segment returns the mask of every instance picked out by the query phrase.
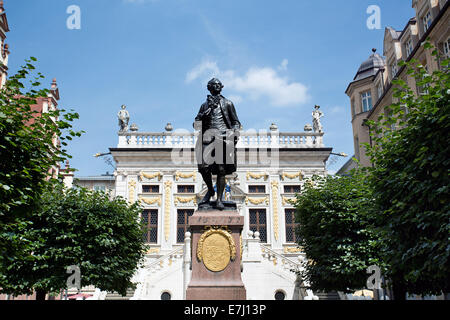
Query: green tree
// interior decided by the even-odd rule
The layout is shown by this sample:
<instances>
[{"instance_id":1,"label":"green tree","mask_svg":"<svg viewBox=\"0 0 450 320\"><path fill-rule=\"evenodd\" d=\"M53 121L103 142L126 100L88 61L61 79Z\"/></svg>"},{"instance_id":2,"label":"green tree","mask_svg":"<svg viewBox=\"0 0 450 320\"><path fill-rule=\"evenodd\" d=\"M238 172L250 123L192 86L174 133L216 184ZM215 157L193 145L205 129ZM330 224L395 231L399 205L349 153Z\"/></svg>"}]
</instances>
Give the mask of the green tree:
<instances>
[{"instance_id":1,"label":"green tree","mask_svg":"<svg viewBox=\"0 0 450 320\"><path fill-rule=\"evenodd\" d=\"M365 173L360 170L354 170L351 175L339 177L335 176L319 177L314 177L310 183L306 183L303 192L297 195L295 202L296 212L297 234L300 238L298 243L303 249L309 262L306 266L301 276L310 283L311 289L325 292L336 291L351 292L364 288L368 279L367 268L372 265L384 266L379 258L380 242L374 229L374 211L372 189L368 183Z\"/></svg>"},{"instance_id":2,"label":"green tree","mask_svg":"<svg viewBox=\"0 0 450 320\"><path fill-rule=\"evenodd\" d=\"M450 85L448 68L449 60L438 59L438 51L426 42L423 49L431 50L433 55L437 58L442 70L428 74L427 69L415 60L402 64L409 76L414 78L420 91L418 95L401 79L393 80L394 87L394 96L398 102L386 108L386 113L381 115L377 122L369 122L374 143L373 147L367 146L373 167L370 175L379 212L377 216L381 236L386 240L383 252L383 260L390 265L387 275L392 279L395 299L404 299L406 292L418 294L437 294L450 291L450 265L449 261L450 249L450 203L449 199L450 147Z\"/></svg>"},{"instance_id":3,"label":"green tree","mask_svg":"<svg viewBox=\"0 0 450 320\"><path fill-rule=\"evenodd\" d=\"M65 189L60 185L56 184L44 193L32 215L31 221L22 236L31 243L28 254L31 259L10 260L0 280L0 286L3 292L16 295L37 292L37 299L44 299L46 293L56 293L67 288L67 267L75 265L81 269L81 286L91 285L106 291L116 291L125 296L126 291L134 286L131 279L143 258L145 245L142 239L142 228L139 218L141 209L137 203L130 205L121 197L111 199L108 193L90 191L83 188Z\"/></svg>"},{"instance_id":4,"label":"green tree","mask_svg":"<svg viewBox=\"0 0 450 320\"><path fill-rule=\"evenodd\" d=\"M24 250L28 244L22 236L22 233L25 229L35 201L39 198L42 191L52 178L50 172L61 162L70 157L64 148L66 141L82 133L73 131L71 122L79 117L77 113L60 110L50 110L46 113L38 114L32 110L32 105L36 104L39 98L47 97L49 90L39 89L43 75L39 73L35 74L35 68L31 63L37 59L31 57L19 71L8 80L0 92L0 237L0 274L4 261L27 258ZM63 147L54 145L58 136Z\"/></svg>"}]
</instances>

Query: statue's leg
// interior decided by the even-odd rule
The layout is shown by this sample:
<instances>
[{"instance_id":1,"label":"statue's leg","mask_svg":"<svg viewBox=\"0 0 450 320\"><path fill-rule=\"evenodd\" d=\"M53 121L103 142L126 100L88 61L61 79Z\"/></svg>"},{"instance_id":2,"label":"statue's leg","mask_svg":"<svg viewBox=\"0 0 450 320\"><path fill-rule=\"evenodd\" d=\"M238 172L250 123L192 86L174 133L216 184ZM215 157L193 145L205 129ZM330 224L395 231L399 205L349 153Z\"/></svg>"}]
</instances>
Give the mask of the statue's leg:
<instances>
[{"instance_id":1,"label":"statue's leg","mask_svg":"<svg viewBox=\"0 0 450 320\"><path fill-rule=\"evenodd\" d=\"M214 196L215 193L212 181L212 175L211 170L207 169L208 168L204 168L199 170L202 176L204 181L207 186L208 190L205 196L201 202L199 203L202 204L209 203L212 196Z\"/></svg>"},{"instance_id":2,"label":"statue's leg","mask_svg":"<svg viewBox=\"0 0 450 320\"><path fill-rule=\"evenodd\" d=\"M223 210L225 207L222 201L223 194L225 187L225 174L223 173L219 173L217 177L217 197L216 208L220 210Z\"/></svg>"}]
</instances>

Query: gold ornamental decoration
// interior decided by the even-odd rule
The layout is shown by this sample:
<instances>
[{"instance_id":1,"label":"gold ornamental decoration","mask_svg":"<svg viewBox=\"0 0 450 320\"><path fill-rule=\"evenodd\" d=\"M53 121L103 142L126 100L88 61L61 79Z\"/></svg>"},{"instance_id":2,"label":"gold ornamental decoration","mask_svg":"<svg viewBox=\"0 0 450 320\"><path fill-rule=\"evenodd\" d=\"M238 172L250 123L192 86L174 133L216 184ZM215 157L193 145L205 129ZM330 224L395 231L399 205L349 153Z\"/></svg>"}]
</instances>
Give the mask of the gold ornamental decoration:
<instances>
[{"instance_id":1,"label":"gold ornamental decoration","mask_svg":"<svg viewBox=\"0 0 450 320\"><path fill-rule=\"evenodd\" d=\"M285 178L294 179L298 177L300 182L302 179L303 181L304 175L302 171L299 171L299 172L291 174L284 172L282 173L281 178L284 182Z\"/></svg>"},{"instance_id":2,"label":"gold ornamental decoration","mask_svg":"<svg viewBox=\"0 0 450 320\"><path fill-rule=\"evenodd\" d=\"M146 252L146 254L158 254L160 250L159 248L149 248Z\"/></svg>"},{"instance_id":3,"label":"gold ornamental decoration","mask_svg":"<svg viewBox=\"0 0 450 320\"><path fill-rule=\"evenodd\" d=\"M130 203L134 203L135 201L135 197L136 181L134 180L130 180L128 184L128 190L129 194L128 195L128 199Z\"/></svg>"},{"instance_id":4,"label":"gold ornamental decoration","mask_svg":"<svg viewBox=\"0 0 450 320\"><path fill-rule=\"evenodd\" d=\"M178 182L180 178L186 179L191 178L193 178L194 183L196 180L196 172L194 171L190 173L184 173L177 171L175 175L176 182L177 180Z\"/></svg>"},{"instance_id":5,"label":"gold ornamental decoration","mask_svg":"<svg viewBox=\"0 0 450 320\"><path fill-rule=\"evenodd\" d=\"M303 251L304 250L300 247L285 247L284 249L284 253L299 253Z\"/></svg>"},{"instance_id":6,"label":"gold ornamental decoration","mask_svg":"<svg viewBox=\"0 0 450 320\"><path fill-rule=\"evenodd\" d=\"M167 181L164 183L165 187L165 192L164 211L165 215L164 216L164 226L165 240L167 241L169 240L170 232L170 223L171 203L171 193L172 181Z\"/></svg>"},{"instance_id":7,"label":"gold ornamental decoration","mask_svg":"<svg viewBox=\"0 0 450 320\"><path fill-rule=\"evenodd\" d=\"M273 181L271 182L272 188L272 195L273 213L274 233L275 240L278 240L279 230L278 211L278 190L279 188L278 181Z\"/></svg>"},{"instance_id":8,"label":"gold ornamental decoration","mask_svg":"<svg viewBox=\"0 0 450 320\"><path fill-rule=\"evenodd\" d=\"M160 207L161 205L161 197L149 198L144 197L140 196L139 195L139 200L149 205L158 204Z\"/></svg>"},{"instance_id":9,"label":"gold ornamental decoration","mask_svg":"<svg viewBox=\"0 0 450 320\"><path fill-rule=\"evenodd\" d=\"M224 270L228 265L230 261L234 261L236 257L236 245L230 233L225 228L216 228L210 227L210 229L204 232L201 236L198 242L197 253L197 259L203 262L207 269L213 272L219 272Z\"/></svg>"},{"instance_id":10,"label":"gold ornamental decoration","mask_svg":"<svg viewBox=\"0 0 450 320\"><path fill-rule=\"evenodd\" d=\"M152 174L144 172L140 172L140 177L142 181L144 177L150 180L156 178L158 178L159 182L162 179L163 175L161 172L154 173Z\"/></svg>"},{"instance_id":11,"label":"gold ornamental decoration","mask_svg":"<svg viewBox=\"0 0 450 320\"><path fill-rule=\"evenodd\" d=\"M263 178L266 182L269 176L267 173L259 173L247 172L246 177L248 181L251 178L257 180Z\"/></svg>"},{"instance_id":12,"label":"gold ornamental decoration","mask_svg":"<svg viewBox=\"0 0 450 320\"><path fill-rule=\"evenodd\" d=\"M263 203L269 204L269 197L267 196L263 198L256 198L246 197L246 198L245 202L247 206L249 202L255 205L259 205Z\"/></svg>"},{"instance_id":13,"label":"gold ornamental decoration","mask_svg":"<svg viewBox=\"0 0 450 320\"><path fill-rule=\"evenodd\" d=\"M283 206L285 206L289 204L289 205L293 205L293 203L292 202L296 199L291 197L282 196L282 200Z\"/></svg>"},{"instance_id":14,"label":"gold ornamental decoration","mask_svg":"<svg viewBox=\"0 0 450 320\"><path fill-rule=\"evenodd\" d=\"M196 196L188 197L186 197L176 196L174 200L175 205L178 205L178 203L186 203L193 202L194 205L197 205L197 200Z\"/></svg>"}]
</instances>

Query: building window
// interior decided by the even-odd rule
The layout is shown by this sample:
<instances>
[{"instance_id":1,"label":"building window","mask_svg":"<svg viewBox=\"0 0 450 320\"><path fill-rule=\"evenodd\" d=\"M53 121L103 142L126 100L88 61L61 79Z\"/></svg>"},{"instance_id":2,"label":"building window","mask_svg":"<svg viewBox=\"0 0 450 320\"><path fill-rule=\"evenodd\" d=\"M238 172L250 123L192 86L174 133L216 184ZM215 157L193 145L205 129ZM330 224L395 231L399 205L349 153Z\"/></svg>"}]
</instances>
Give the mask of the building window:
<instances>
[{"instance_id":1,"label":"building window","mask_svg":"<svg viewBox=\"0 0 450 320\"><path fill-rule=\"evenodd\" d=\"M264 209L250 209L249 212L249 219L250 221L249 225L249 229L254 232L256 232L256 231L260 233L260 238L261 242L266 243L267 241L267 229L266 214L266 210Z\"/></svg>"},{"instance_id":2,"label":"building window","mask_svg":"<svg viewBox=\"0 0 450 320\"><path fill-rule=\"evenodd\" d=\"M178 185L177 188L178 193L195 193L195 189L194 185Z\"/></svg>"},{"instance_id":3,"label":"building window","mask_svg":"<svg viewBox=\"0 0 450 320\"><path fill-rule=\"evenodd\" d=\"M406 58L409 57L413 50L413 43L412 39L410 39L406 42L405 46L406 50Z\"/></svg>"},{"instance_id":4,"label":"building window","mask_svg":"<svg viewBox=\"0 0 450 320\"><path fill-rule=\"evenodd\" d=\"M159 186L157 185L143 185L142 188L142 192L145 193L159 193Z\"/></svg>"},{"instance_id":5,"label":"building window","mask_svg":"<svg viewBox=\"0 0 450 320\"><path fill-rule=\"evenodd\" d=\"M101 191L105 192L106 190L106 186L104 185L95 185L94 187L94 191Z\"/></svg>"},{"instance_id":6,"label":"building window","mask_svg":"<svg viewBox=\"0 0 450 320\"><path fill-rule=\"evenodd\" d=\"M380 99L383 93L383 86L380 82L380 85L379 83L377 87L377 91L378 97L376 98Z\"/></svg>"},{"instance_id":7,"label":"building window","mask_svg":"<svg viewBox=\"0 0 450 320\"><path fill-rule=\"evenodd\" d=\"M431 25L432 21L432 18L431 13L429 10L427 13L422 19L423 24L424 32L428 32L427 31Z\"/></svg>"},{"instance_id":8,"label":"building window","mask_svg":"<svg viewBox=\"0 0 450 320\"><path fill-rule=\"evenodd\" d=\"M447 58L450 58L450 36L444 43L443 48L444 46L444 53Z\"/></svg>"},{"instance_id":9,"label":"building window","mask_svg":"<svg viewBox=\"0 0 450 320\"><path fill-rule=\"evenodd\" d=\"M285 209L285 216L286 236L286 242L290 242L295 243L297 242L297 237L295 231L298 224L295 223L295 209Z\"/></svg>"},{"instance_id":10,"label":"building window","mask_svg":"<svg viewBox=\"0 0 450 320\"><path fill-rule=\"evenodd\" d=\"M193 215L194 211L194 209L179 209L177 212L177 243L183 243L185 238L185 234L188 230L188 221L189 217Z\"/></svg>"},{"instance_id":11,"label":"building window","mask_svg":"<svg viewBox=\"0 0 450 320\"><path fill-rule=\"evenodd\" d=\"M266 189L264 185L249 185L249 193L266 193Z\"/></svg>"},{"instance_id":12,"label":"building window","mask_svg":"<svg viewBox=\"0 0 450 320\"><path fill-rule=\"evenodd\" d=\"M299 185L285 185L284 188L284 193L289 193L291 194L300 193L301 189L301 186Z\"/></svg>"},{"instance_id":13,"label":"building window","mask_svg":"<svg viewBox=\"0 0 450 320\"><path fill-rule=\"evenodd\" d=\"M142 221L146 229L144 233L143 238L144 242L149 243L157 243L158 218L158 210L144 210L142 214Z\"/></svg>"},{"instance_id":14,"label":"building window","mask_svg":"<svg viewBox=\"0 0 450 320\"><path fill-rule=\"evenodd\" d=\"M391 72L392 78L395 78L398 72L398 67L397 62L396 64L395 62L391 64Z\"/></svg>"},{"instance_id":15,"label":"building window","mask_svg":"<svg viewBox=\"0 0 450 320\"><path fill-rule=\"evenodd\" d=\"M366 112L372 109L372 101L371 92L369 91L365 92L364 91L361 95L362 105L363 112Z\"/></svg>"}]
</instances>

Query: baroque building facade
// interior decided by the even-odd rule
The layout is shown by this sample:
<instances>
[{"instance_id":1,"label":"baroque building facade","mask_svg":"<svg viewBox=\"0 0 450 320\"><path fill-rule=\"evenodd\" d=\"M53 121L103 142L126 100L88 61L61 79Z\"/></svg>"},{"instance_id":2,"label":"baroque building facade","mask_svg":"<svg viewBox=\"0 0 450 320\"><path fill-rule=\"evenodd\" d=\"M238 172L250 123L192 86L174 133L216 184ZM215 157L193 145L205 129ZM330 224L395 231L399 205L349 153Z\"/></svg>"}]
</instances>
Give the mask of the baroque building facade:
<instances>
[{"instance_id":1,"label":"baroque building facade","mask_svg":"<svg viewBox=\"0 0 450 320\"><path fill-rule=\"evenodd\" d=\"M430 74L441 69L440 60L436 60L432 54L432 50L425 49L422 44L428 40L438 50L440 59L450 58L450 16L448 0L412 0L412 7L415 11L415 16L410 19L402 30L396 30L390 26L385 29L383 48L383 56L377 53L375 49L368 59L362 63L353 80L348 86L345 92L349 96L354 142L355 158L359 160L362 166L370 166L370 160L366 154L363 143L373 144L370 137L370 129L366 124L366 120L377 121L379 115L387 113L385 108L395 102L393 94L392 80L397 78L405 81L416 94L420 94L422 88L416 85L414 78L407 74L405 67L399 67L399 62L414 59L421 63ZM350 160L337 173L341 174L347 172L357 164Z\"/></svg>"},{"instance_id":2,"label":"baroque building facade","mask_svg":"<svg viewBox=\"0 0 450 320\"><path fill-rule=\"evenodd\" d=\"M275 124L269 130L251 131L242 131L237 147L238 168L236 173L228 176L224 200L235 201L239 212L244 218L244 229L242 233L242 276L247 292L248 299L319 299L297 276L293 270L300 270L306 258L296 243L294 209L291 202L313 175L326 176L326 162L333 149L324 146L322 130L314 132L311 125L305 125L305 132L280 132ZM148 247L144 265L137 273L134 280L138 285L136 290L128 295L129 299L185 299L186 288L190 279L191 247L188 220L207 191L206 186L197 170L194 148L198 133L181 130L174 130L169 123L164 132L138 132L135 126L131 125L131 131L119 132L118 146L109 149L116 164L114 194L125 198L130 202L139 201L143 207L141 219L147 225L147 232L142 236ZM97 292L93 295L99 299L113 299L117 295ZM85 183L82 178L78 183Z\"/></svg>"}]
</instances>

